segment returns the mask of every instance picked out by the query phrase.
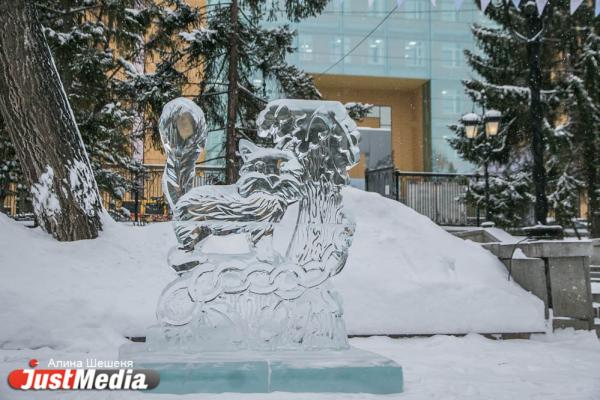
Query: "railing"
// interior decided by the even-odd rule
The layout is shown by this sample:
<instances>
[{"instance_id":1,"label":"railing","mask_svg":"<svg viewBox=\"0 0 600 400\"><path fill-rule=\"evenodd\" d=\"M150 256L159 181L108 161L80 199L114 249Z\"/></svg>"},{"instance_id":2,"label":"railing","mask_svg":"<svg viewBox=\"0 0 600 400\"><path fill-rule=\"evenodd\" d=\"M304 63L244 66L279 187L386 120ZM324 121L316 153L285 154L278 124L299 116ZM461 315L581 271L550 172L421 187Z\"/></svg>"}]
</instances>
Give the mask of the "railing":
<instances>
[{"instance_id":1,"label":"railing","mask_svg":"<svg viewBox=\"0 0 600 400\"><path fill-rule=\"evenodd\" d=\"M132 219L136 221L160 221L169 219L169 211L164 199L162 187L162 179L164 170L164 166L160 165L154 165L150 166L146 165L146 172L144 176L142 189L137 193L133 191L126 194L123 199L116 199L105 193L103 195L103 203L108 210L116 203L125 208L132 214ZM221 167L212 167L201 165L196 165L196 176L194 179L194 186L200 186L208 184L219 184L224 182L224 169Z\"/></svg>"},{"instance_id":2,"label":"railing","mask_svg":"<svg viewBox=\"0 0 600 400\"><path fill-rule=\"evenodd\" d=\"M143 189L141 195L144 199L148 200L163 196L162 185L162 178L164 170L164 166L146 166L147 171L144 180ZM218 184L224 182L224 169L220 167L196 166L196 176L194 179L194 186L202 186L206 184Z\"/></svg>"},{"instance_id":3,"label":"railing","mask_svg":"<svg viewBox=\"0 0 600 400\"><path fill-rule=\"evenodd\" d=\"M428 217L439 225L459 226L470 225L479 225L481 221L482 211L467 204L465 197L469 190L469 181L481 179L479 175L469 174L436 173L422 172L405 172L397 171L392 167L388 167L365 171L365 187L367 191L376 192L383 196L397 200L418 212Z\"/></svg>"},{"instance_id":4,"label":"railing","mask_svg":"<svg viewBox=\"0 0 600 400\"><path fill-rule=\"evenodd\" d=\"M159 220L168 219L168 210L164 201L162 189L162 178L164 166L158 165L146 165L146 171L143 177L143 182L139 191L129 191L121 198L117 198L106 192L101 193L102 200L104 207L116 217L123 207L131 213L131 219L138 220ZM11 191L4 199L2 206L4 212L14 217L22 214L31 215L32 209L28 192L24 190L17 190L11 187ZM224 169L220 167L213 167L197 165L194 186L201 186L207 184L219 184L224 182ZM129 180L133 180L131 173L125 171L123 175Z\"/></svg>"}]
</instances>

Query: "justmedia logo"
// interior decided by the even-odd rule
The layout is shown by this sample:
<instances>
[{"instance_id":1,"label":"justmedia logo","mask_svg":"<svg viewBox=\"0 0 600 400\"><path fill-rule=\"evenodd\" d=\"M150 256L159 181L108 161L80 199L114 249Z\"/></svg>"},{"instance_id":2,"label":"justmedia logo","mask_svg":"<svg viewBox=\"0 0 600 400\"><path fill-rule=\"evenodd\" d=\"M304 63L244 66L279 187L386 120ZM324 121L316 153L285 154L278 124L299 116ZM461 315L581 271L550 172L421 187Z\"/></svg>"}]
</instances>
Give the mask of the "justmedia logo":
<instances>
[{"instance_id":1,"label":"justmedia logo","mask_svg":"<svg viewBox=\"0 0 600 400\"><path fill-rule=\"evenodd\" d=\"M159 372L149 369L135 369L131 368L109 369L35 369L39 364L37 360L33 359L29 363L29 369L19 369L11 371L8 377L8 382L10 387L17 390L148 390L156 388L160 380Z\"/></svg>"}]
</instances>

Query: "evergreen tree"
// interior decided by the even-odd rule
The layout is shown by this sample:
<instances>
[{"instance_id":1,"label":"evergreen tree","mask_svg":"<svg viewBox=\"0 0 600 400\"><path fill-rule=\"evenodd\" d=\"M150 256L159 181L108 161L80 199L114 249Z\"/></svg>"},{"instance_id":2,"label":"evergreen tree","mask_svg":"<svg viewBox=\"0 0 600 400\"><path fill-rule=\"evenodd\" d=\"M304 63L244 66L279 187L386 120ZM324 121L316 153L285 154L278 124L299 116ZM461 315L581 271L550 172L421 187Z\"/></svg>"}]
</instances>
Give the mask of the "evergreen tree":
<instances>
[{"instance_id":1,"label":"evergreen tree","mask_svg":"<svg viewBox=\"0 0 600 400\"><path fill-rule=\"evenodd\" d=\"M600 69L600 35L598 37L599 23L580 27L582 33L586 35L585 39L577 43L583 47L576 53L580 56L575 60L567 84L572 95L568 102L568 110L576 118L572 118L574 140L577 145L577 154L583 155L573 160L579 162L580 166L579 180L585 185L587 194L587 208L590 237L600 237L600 84L597 73ZM587 21L592 20L591 10L584 10Z\"/></svg>"},{"instance_id":2,"label":"evergreen tree","mask_svg":"<svg viewBox=\"0 0 600 400\"><path fill-rule=\"evenodd\" d=\"M510 176L518 176L519 184L512 186L521 190L516 199L525 201L534 195L534 182L546 186L547 199L558 222L564 225L570 225L579 208L579 191L584 183L582 161L572 157L589 142L582 130L587 123L584 118L593 118L595 108L594 101L583 92L585 86L577 76L581 71L583 47L592 25L592 10L584 3L572 17L569 12L569 0L548 3L542 14L538 17L535 1L529 0L516 9L510 2L489 5L486 14L494 24L488 25L475 24L472 29L479 51L465 51L467 61L478 77L464 82L466 92L479 108L501 110L503 117L503 134L488 141L493 151L480 151L481 142L485 138L467 139L460 123L453 128L457 135L449 141L462 157L481 167L488 161L500 171L510 171ZM540 171L534 171L535 135L532 126L541 132L544 176L540 178ZM511 204L516 195L507 191L491 196L496 203L491 208L501 208L503 204ZM585 111L577 98L590 100ZM523 207L522 218L528 214L528 207ZM540 104L540 109L532 110L532 104ZM540 102L535 102L535 93L540 95Z\"/></svg>"},{"instance_id":3,"label":"evergreen tree","mask_svg":"<svg viewBox=\"0 0 600 400\"><path fill-rule=\"evenodd\" d=\"M143 140L148 130L156 130L156 123L163 105L171 99L180 95L186 78L174 68L178 56L176 36L179 30L198 23L198 11L181 0L44 0L36 3L55 62L75 115L99 188L118 198L133 189L144 172L140 157L134 157L134 144ZM158 59L155 71L146 72L144 66L154 59Z\"/></svg>"},{"instance_id":4,"label":"evergreen tree","mask_svg":"<svg viewBox=\"0 0 600 400\"><path fill-rule=\"evenodd\" d=\"M533 200L533 196L529 194L531 183L529 173L504 170L505 171L496 171L489 179L489 194L490 212L492 216L491 221L500 227L512 227L520 225L529 217L527 213ZM481 210L486 210L487 206L485 181L480 178L470 182L466 198L469 203L475 205Z\"/></svg>"},{"instance_id":5,"label":"evergreen tree","mask_svg":"<svg viewBox=\"0 0 600 400\"><path fill-rule=\"evenodd\" d=\"M16 155L14 147L6 130L2 117L0 115L0 212L8 195L15 194L24 187L24 183L19 164ZM11 186L15 185L15 191Z\"/></svg>"},{"instance_id":6,"label":"evergreen tree","mask_svg":"<svg viewBox=\"0 0 600 400\"><path fill-rule=\"evenodd\" d=\"M266 103L269 89L274 89L286 98L320 99L311 77L286 61L286 56L295 50L293 46L294 33L287 24L274 28L264 28L264 21L288 20L296 22L321 12L327 4L327 0L273 2L265 0L255 0L239 1L235 0L227 3L208 4L202 14L203 26L180 34L187 44L184 49L187 68L203 71L196 102L201 104L206 114L210 130L226 130L225 160L227 169L226 180L231 183L237 175L238 161L235 154L238 138L245 137L256 140L255 118Z\"/></svg>"},{"instance_id":7,"label":"evergreen tree","mask_svg":"<svg viewBox=\"0 0 600 400\"><path fill-rule=\"evenodd\" d=\"M529 164L522 153L512 154L509 134L511 122L504 126L496 136L486 137L483 124L479 129L479 134L474 138L467 138L464 126L461 121L457 124L449 127L456 135L448 139L450 144L462 158L473 163L479 167L479 178L470 180L466 200L473 206L486 211L497 226L510 227L528 222L533 196L531 192L531 176L525 167ZM486 167L489 175L488 182L489 197L486 197Z\"/></svg>"},{"instance_id":8,"label":"evergreen tree","mask_svg":"<svg viewBox=\"0 0 600 400\"><path fill-rule=\"evenodd\" d=\"M231 3L208 4L199 8L192 7L184 0L43 0L36 3L55 62L71 104L100 189L120 198L128 191L136 188L144 171L132 148L150 132L156 145L158 140L157 122L164 104L177 96L190 95L205 110L211 131L223 130L227 124L227 109L231 85L237 95L234 149L240 136L255 139L255 118L273 93L290 98L317 99L321 97L310 76L286 61L286 56L295 50L293 46L295 32L286 25L265 29L265 21L283 20L295 22L319 14L327 4L327 0L273 2L264 0L241 0L235 32L231 25ZM232 37L240 38L236 47L238 54L236 84L230 85L228 79ZM350 110L357 119L364 118L370 105L354 104ZM215 158L222 160L226 157L223 151Z\"/></svg>"},{"instance_id":9,"label":"evergreen tree","mask_svg":"<svg viewBox=\"0 0 600 400\"><path fill-rule=\"evenodd\" d=\"M59 241L70 241L96 238L102 228L100 196L83 142L43 32L43 28L38 19L35 4L25 0L18 0L9 4L0 2L0 24L5 30L0 37L0 110L14 149L19 158L22 170L31 189L34 214L39 225Z\"/></svg>"}]
</instances>

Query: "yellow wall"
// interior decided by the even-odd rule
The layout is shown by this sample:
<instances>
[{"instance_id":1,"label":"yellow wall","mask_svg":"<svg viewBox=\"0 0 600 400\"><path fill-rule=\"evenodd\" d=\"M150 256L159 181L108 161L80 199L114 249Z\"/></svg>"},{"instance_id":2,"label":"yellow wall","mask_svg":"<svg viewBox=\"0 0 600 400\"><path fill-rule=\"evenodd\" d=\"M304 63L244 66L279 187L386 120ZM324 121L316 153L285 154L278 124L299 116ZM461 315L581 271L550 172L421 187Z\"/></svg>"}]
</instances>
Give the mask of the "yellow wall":
<instances>
[{"instance_id":1,"label":"yellow wall","mask_svg":"<svg viewBox=\"0 0 600 400\"><path fill-rule=\"evenodd\" d=\"M315 81L324 99L341 101L342 103L351 102L359 102L391 107L392 129L392 147L394 164L396 168L407 171L423 171L424 164L423 90L424 80L334 75L323 75L315 77ZM355 178L364 177L365 164L363 162L351 169L351 176ZM367 118L358 125L360 126L378 128L378 119Z\"/></svg>"},{"instance_id":2,"label":"yellow wall","mask_svg":"<svg viewBox=\"0 0 600 400\"><path fill-rule=\"evenodd\" d=\"M422 91L425 81L407 79L330 75L325 75L314 79L325 100L335 100L343 102L360 102L391 107L392 117L392 146L394 165L399 169L407 171L422 171L424 167L424 155L423 98ZM144 164L164 164L165 158L161 150L154 148L150 140L146 140L144 159ZM349 172L354 179L364 177L364 171L367 160L361 159L360 163ZM380 121L376 118L365 118L358 126L378 128Z\"/></svg>"},{"instance_id":3,"label":"yellow wall","mask_svg":"<svg viewBox=\"0 0 600 400\"><path fill-rule=\"evenodd\" d=\"M149 133L144 142L144 164L149 165L164 165L166 160L165 156L162 149L155 147L152 143L151 134ZM192 69L185 73L189 83L183 86L183 95L187 97L193 97L199 95L199 84L202 79L202 70L198 69ZM158 61L159 54L147 54L145 62L145 68L146 72L154 72ZM187 4L194 7L204 7L206 4L206 0L186 0ZM187 69L187 59L182 59L177 62L176 67L177 69L182 71ZM203 155L199 157L202 159Z\"/></svg>"}]
</instances>

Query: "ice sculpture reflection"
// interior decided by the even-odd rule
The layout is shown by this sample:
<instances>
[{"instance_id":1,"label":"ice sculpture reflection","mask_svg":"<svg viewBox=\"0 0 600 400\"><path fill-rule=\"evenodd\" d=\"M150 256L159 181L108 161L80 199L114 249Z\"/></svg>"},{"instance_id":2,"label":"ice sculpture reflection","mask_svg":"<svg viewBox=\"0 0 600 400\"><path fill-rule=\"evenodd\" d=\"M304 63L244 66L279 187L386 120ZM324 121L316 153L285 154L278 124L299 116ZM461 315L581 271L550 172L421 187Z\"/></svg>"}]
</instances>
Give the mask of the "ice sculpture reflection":
<instances>
[{"instance_id":1,"label":"ice sculpture reflection","mask_svg":"<svg viewBox=\"0 0 600 400\"><path fill-rule=\"evenodd\" d=\"M340 300L328 281L344 267L354 231L354 222L343 212L341 190L348 180L347 170L359 161L358 130L341 103L324 101L284 100L272 101L260 114L257 121L260 136L273 139L274 148L263 148L244 140L240 141L239 150L243 163L238 181L233 185L192 187L195 164L206 137L206 126L202 111L190 100L176 99L166 105L160 120L160 131L167 158L162 188L174 215L174 228L179 244L169 255L169 263L179 276L163 290L156 313L161 325L148 336L149 348L173 347L192 352L201 351L327 349L343 349L348 347ZM203 251L210 236L243 235L250 249L242 254L217 254ZM278 252L272 244L275 229L292 203L298 203L297 219L286 251Z\"/></svg>"}]
</instances>

